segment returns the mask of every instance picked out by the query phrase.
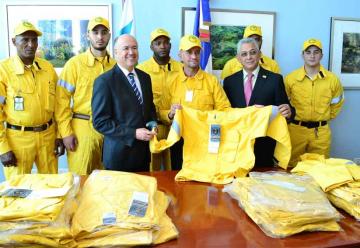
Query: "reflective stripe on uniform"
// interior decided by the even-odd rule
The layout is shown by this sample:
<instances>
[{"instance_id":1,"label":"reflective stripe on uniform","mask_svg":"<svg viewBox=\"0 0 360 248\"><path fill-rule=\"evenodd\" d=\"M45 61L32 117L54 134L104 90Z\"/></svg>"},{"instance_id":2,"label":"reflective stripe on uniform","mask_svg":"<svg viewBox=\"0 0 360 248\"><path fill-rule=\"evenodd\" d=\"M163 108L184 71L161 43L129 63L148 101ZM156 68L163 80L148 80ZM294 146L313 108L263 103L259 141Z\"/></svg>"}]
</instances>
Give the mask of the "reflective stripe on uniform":
<instances>
[{"instance_id":1,"label":"reflective stripe on uniform","mask_svg":"<svg viewBox=\"0 0 360 248\"><path fill-rule=\"evenodd\" d=\"M344 94L341 95L337 97L333 98L332 97L331 104L338 104L340 102L342 102L340 101L344 98Z\"/></svg>"},{"instance_id":2,"label":"reflective stripe on uniform","mask_svg":"<svg viewBox=\"0 0 360 248\"><path fill-rule=\"evenodd\" d=\"M180 131L180 127L178 122L174 121L173 122L171 128L176 132L178 136L181 136Z\"/></svg>"},{"instance_id":3,"label":"reflective stripe on uniform","mask_svg":"<svg viewBox=\"0 0 360 248\"><path fill-rule=\"evenodd\" d=\"M58 86L60 86L66 89L71 93L73 93L75 91L75 87L69 83L64 80L60 79L58 82Z\"/></svg>"}]
</instances>

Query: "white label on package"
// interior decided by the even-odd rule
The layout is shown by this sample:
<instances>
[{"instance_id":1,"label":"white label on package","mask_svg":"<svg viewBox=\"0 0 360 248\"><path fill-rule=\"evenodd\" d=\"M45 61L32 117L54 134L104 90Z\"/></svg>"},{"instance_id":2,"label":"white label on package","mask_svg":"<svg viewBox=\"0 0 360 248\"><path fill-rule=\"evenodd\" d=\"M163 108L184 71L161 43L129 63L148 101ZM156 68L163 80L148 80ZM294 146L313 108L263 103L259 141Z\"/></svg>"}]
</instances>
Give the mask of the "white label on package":
<instances>
[{"instance_id":1,"label":"white label on package","mask_svg":"<svg viewBox=\"0 0 360 248\"><path fill-rule=\"evenodd\" d=\"M116 224L116 214L112 212L107 212L109 213L104 213L103 218L103 225L111 225Z\"/></svg>"},{"instance_id":2,"label":"white label on package","mask_svg":"<svg viewBox=\"0 0 360 248\"><path fill-rule=\"evenodd\" d=\"M146 213L148 205L148 197L149 197L147 192L134 192L132 198L132 199L128 213L130 215L138 217L144 217Z\"/></svg>"}]
</instances>

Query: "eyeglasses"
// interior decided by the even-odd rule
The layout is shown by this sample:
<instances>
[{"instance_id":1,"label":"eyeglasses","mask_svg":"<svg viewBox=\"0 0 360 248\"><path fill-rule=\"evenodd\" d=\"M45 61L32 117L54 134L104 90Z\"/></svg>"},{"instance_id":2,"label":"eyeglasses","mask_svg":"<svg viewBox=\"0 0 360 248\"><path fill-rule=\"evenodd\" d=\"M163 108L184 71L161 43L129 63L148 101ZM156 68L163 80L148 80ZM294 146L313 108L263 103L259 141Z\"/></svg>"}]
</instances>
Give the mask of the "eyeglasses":
<instances>
[{"instance_id":1,"label":"eyeglasses","mask_svg":"<svg viewBox=\"0 0 360 248\"><path fill-rule=\"evenodd\" d=\"M248 56L254 56L258 54L258 51L254 49L252 50L251 50L248 52L240 52L240 57L243 57L244 58Z\"/></svg>"}]
</instances>

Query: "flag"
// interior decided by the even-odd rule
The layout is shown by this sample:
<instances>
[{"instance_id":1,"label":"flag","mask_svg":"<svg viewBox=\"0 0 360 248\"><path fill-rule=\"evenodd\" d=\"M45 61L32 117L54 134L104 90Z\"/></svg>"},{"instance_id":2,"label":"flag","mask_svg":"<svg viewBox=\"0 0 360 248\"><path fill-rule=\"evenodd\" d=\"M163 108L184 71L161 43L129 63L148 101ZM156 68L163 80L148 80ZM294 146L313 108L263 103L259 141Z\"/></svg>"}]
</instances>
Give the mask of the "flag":
<instances>
[{"instance_id":1,"label":"flag","mask_svg":"<svg viewBox=\"0 0 360 248\"><path fill-rule=\"evenodd\" d=\"M134 18L133 5L133 1L131 0L122 0L122 10L120 24L120 28L119 35L126 34L130 34L134 36L135 36L135 25Z\"/></svg>"},{"instance_id":2,"label":"flag","mask_svg":"<svg viewBox=\"0 0 360 248\"><path fill-rule=\"evenodd\" d=\"M198 0L196 11L195 21L194 26L194 30L193 34L200 38L202 46L202 51L200 61L200 67L204 70L208 72L212 72L212 60L211 53L210 32L211 20L210 11L209 0Z\"/></svg>"}]
</instances>

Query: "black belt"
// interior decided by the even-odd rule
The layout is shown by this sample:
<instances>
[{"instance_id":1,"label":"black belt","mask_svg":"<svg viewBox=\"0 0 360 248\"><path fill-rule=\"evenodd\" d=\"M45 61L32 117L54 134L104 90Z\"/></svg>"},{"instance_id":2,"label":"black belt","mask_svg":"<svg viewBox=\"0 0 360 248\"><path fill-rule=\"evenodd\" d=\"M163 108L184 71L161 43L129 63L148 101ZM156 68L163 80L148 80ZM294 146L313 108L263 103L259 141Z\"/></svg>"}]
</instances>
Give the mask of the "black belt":
<instances>
[{"instance_id":1,"label":"black belt","mask_svg":"<svg viewBox=\"0 0 360 248\"><path fill-rule=\"evenodd\" d=\"M316 128L320 126L325 126L327 123L327 121L311 122L312 121L306 122L304 121L292 120L291 123L309 128Z\"/></svg>"},{"instance_id":2,"label":"black belt","mask_svg":"<svg viewBox=\"0 0 360 248\"><path fill-rule=\"evenodd\" d=\"M24 131L30 131L39 132L44 131L49 128L52 124L53 123L52 119L47 122L47 123L37 126L32 127L24 126L25 127L21 126L15 125L8 123L6 123L6 127L15 130L22 130L24 127Z\"/></svg>"},{"instance_id":3,"label":"black belt","mask_svg":"<svg viewBox=\"0 0 360 248\"><path fill-rule=\"evenodd\" d=\"M85 120L90 120L90 116L88 115L77 113L73 113L73 118L75 118Z\"/></svg>"}]
</instances>

